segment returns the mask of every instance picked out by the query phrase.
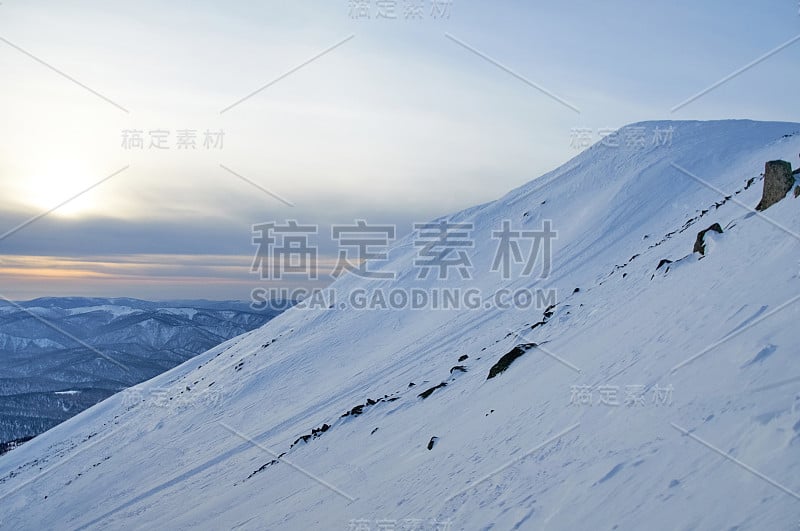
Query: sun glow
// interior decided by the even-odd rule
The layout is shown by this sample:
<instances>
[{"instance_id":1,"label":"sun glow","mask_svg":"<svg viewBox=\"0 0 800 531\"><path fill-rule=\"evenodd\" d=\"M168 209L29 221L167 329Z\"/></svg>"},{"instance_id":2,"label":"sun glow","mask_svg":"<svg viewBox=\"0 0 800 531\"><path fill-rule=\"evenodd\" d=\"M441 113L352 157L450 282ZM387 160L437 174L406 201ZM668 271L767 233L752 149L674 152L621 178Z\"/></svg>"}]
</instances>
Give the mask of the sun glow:
<instances>
[{"instance_id":1,"label":"sun glow","mask_svg":"<svg viewBox=\"0 0 800 531\"><path fill-rule=\"evenodd\" d=\"M71 161L60 161L56 163L52 163L30 172L28 177L22 178L17 184L19 201L28 206L43 211L54 210L51 215L74 217L95 209L99 206L99 198L98 191L90 188L99 181L100 177L94 175L82 165Z\"/></svg>"}]
</instances>

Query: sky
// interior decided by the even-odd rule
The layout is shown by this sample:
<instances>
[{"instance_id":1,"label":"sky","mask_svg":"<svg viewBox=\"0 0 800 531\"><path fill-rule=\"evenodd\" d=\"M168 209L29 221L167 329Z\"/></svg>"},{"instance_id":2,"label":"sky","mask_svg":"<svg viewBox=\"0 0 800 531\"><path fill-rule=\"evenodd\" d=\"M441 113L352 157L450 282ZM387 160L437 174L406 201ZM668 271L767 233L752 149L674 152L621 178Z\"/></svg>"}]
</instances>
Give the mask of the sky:
<instances>
[{"instance_id":1,"label":"sky","mask_svg":"<svg viewBox=\"0 0 800 531\"><path fill-rule=\"evenodd\" d=\"M291 220L318 226L322 270L336 254L329 226L364 221L395 224L401 236L414 224L496 198L569 160L603 131L641 120L741 118L800 122L796 87L800 86L800 7L796 0L748 2L539 2L471 0L154 2L2 0L0 18L0 297L21 300L44 296L247 299L256 287L298 284L301 279L263 279L251 271L254 259L253 224Z\"/></svg>"}]
</instances>

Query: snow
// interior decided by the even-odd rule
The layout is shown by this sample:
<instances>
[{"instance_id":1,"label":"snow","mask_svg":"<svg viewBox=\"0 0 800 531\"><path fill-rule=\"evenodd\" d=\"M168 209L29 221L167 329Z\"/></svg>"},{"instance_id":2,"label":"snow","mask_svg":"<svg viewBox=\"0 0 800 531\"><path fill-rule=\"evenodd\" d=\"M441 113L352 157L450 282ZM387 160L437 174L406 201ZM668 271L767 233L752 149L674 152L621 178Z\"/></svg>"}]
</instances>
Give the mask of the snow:
<instances>
[{"instance_id":1,"label":"snow","mask_svg":"<svg viewBox=\"0 0 800 531\"><path fill-rule=\"evenodd\" d=\"M182 316L191 319L198 313L198 310L193 308L166 308L162 310L165 313L169 313Z\"/></svg>"},{"instance_id":2,"label":"snow","mask_svg":"<svg viewBox=\"0 0 800 531\"><path fill-rule=\"evenodd\" d=\"M68 309L64 312L70 315L77 315L94 312L104 312L110 314L113 318L117 318L136 313L142 313L141 310L136 309L125 306L105 305L98 305L96 306L88 306Z\"/></svg>"},{"instance_id":3,"label":"snow","mask_svg":"<svg viewBox=\"0 0 800 531\"><path fill-rule=\"evenodd\" d=\"M64 311L70 315L77 315L94 312L104 312L110 314L113 318L117 318L129 315L145 313L143 309L133 308L123 305L106 304L107 305L88 306L68 309ZM164 313L182 316L191 319L199 312L196 308L170 307L165 307L163 308L156 308L159 312ZM157 306L154 302L150 306ZM236 312L229 312L232 316Z\"/></svg>"},{"instance_id":4,"label":"snow","mask_svg":"<svg viewBox=\"0 0 800 531\"><path fill-rule=\"evenodd\" d=\"M345 529L360 522L376 530L380 521L447 523L454 529L795 529L800 505L798 338L800 255L794 233L800 233L800 201L790 196L758 216L731 200L714 209L723 196L675 167L683 168L747 206L759 202L761 181L740 193L748 179L759 176L766 161L781 158L797 163L800 123L716 122L650 122L629 127L674 127L672 145L637 148L594 146L568 163L495 201L448 217L454 222L475 222L474 279L418 280L412 264L417 250L409 237L395 244L385 268L399 271L398 281L366 281L346 276L333 285L341 294L363 287L470 287L489 293L501 288L557 288L558 307L544 325L531 329L545 310L415 310L291 309L260 329L227 342L136 388L144 400L132 406L117 394L0 458L0 527L12 529L72 528ZM491 235L504 218L533 229L549 218L559 234L550 278L505 280L488 272L496 247ZM490 366L520 343L538 343L496 378L486 380ZM697 232L717 222L726 229L712 237L702 260L691 252ZM218 401L156 400L153 391L166 389L173 398L215 390ZM361 415L340 416L355 406L386 396L390 398L364 408ZM602 392L618 390L620 405L598 402ZM623 403L631 389L644 389L644 403ZM291 444L325 423L331 427L318 437ZM591 389L591 406L573 398L580 389ZM417 395L441 382L448 383L423 400ZM249 476L285 451L284 460ZM454 365L464 365L468 372L449 374ZM688 220L709 211L681 232ZM674 262L655 271L664 257ZM668 388L671 400L656 400Z\"/></svg>"}]
</instances>

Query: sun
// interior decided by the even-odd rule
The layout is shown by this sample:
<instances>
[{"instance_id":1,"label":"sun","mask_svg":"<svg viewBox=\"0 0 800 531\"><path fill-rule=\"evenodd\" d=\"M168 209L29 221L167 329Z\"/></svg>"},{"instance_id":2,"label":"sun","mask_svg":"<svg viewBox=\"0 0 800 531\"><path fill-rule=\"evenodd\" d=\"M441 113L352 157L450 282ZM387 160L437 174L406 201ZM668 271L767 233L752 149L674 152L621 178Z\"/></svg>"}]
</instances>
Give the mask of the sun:
<instances>
[{"instance_id":1,"label":"sun","mask_svg":"<svg viewBox=\"0 0 800 531\"><path fill-rule=\"evenodd\" d=\"M26 205L41 211L52 211L53 216L75 217L86 213L98 207L98 192L94 189L88 190L101 179L91 173L85 166L73 161L61 161L57 163L50 163L29 173L29 176L18 182L19 193L18 200Z\"/></svg>"}]
</instances>

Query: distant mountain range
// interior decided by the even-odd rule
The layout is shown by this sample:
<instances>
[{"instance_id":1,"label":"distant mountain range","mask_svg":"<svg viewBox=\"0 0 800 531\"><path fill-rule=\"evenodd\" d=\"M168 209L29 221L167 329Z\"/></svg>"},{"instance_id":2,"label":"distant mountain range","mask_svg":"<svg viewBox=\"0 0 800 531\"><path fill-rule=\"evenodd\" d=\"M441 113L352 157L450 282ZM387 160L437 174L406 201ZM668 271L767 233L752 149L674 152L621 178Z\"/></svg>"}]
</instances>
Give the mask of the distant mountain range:
<instances>
[{"instance_id":1,"label":"distant mountain range","mask_svg":"<svg viewBox=\"0 0 800 531\"><path fill-rule=\"evenodd\" d=\"M0 455L18 443L41 433L121 390L153 377L231 338L258 328L281 312L273 309L253 310L246 302L201 300L154 302L125 298L72 298L44 298L18 303L0 301Z\"/></svg>"}]
</instances>

